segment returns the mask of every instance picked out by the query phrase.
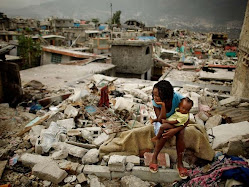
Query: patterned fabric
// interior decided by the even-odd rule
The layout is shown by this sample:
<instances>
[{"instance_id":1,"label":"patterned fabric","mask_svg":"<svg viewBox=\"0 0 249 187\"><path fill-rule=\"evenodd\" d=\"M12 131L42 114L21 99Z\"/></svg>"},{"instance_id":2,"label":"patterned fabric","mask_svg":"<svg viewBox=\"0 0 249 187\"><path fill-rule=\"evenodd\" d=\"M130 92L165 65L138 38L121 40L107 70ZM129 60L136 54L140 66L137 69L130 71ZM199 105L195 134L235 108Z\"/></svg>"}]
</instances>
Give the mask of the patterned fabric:
<instances>
[{"instance_id":1,"label":"patterned fabric","mask_svg":"<svg viewBox=\"0 0 249 187\"><path fill-rule=\"evenodd\" d=\"M211 168L207 171L202 171L205 169L197 167L193 170L190 170L189 173L189 180L187 180L183 182L181 180L181 184L176 186L191 187L189 186L196 187L218 187L219 182L221 181L223 172L229 170L236 168L241 167L249 168L249 166L247 162L238 160L233 160L230 158L224 158L223 160L214 162L210 167Z\"/></svg>"}]
</instances>

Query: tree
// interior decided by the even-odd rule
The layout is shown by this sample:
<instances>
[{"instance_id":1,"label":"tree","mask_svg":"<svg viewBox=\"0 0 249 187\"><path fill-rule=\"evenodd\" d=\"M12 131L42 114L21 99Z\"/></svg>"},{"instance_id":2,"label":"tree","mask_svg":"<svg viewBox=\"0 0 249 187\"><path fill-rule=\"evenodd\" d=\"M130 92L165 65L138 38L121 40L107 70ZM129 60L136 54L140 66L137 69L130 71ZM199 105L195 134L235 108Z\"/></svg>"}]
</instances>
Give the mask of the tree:
<instances>
[{"instance_id":1,"label":"tree","mask_svg":"<svg viewBox=\"0 0 249 187\"><path fill-rule=\"evenodd\" d=\"M120 20L121 11L119 10L120 11L116 11L116 14L115 12L112 18L112 24L114 24L121 25Z\"/></svg>"},{"instance_id":2,"label":"tree","mask_svg":"<svg viewBox=\"0 0 249 187\"><path fill-rule=\"evenodd\" d=\"M99 19L98 18L94 18L91 20L95 25L95 29L98 24L99 22Z\"/></svg>"},{"instance_id":3,"label":"tree","mask_svg":"<svg viewBox=\"0 0 249 187\"><path fill-rule=\"evenodd\" d=\"M18 46L18 50L19 54L22 58L22 63L23 61L22 68L23 69L30 68L32 67L39 66L40 63L41 49L40 43L35 41L29 36L27 36L27 37L23 35L18 38L19 45Z\"/></svg>"}]
</instances>

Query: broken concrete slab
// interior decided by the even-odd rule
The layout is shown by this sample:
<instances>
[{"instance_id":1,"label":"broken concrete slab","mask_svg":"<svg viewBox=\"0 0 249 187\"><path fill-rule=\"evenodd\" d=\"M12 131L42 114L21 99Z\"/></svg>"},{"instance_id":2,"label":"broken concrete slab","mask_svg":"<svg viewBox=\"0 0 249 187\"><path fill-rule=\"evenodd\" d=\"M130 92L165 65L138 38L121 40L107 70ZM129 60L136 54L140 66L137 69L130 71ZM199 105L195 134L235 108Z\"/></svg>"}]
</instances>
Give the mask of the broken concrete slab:
<instances>
[{"instance_id":1,"label":"broken concrete slab","mask_svg":"<svg viewBox=\"0 0 249 187\"><path fill-rule=\"evenodd\" d=\"M109 135L108 135L105 133L101 133L100 136L99 136L93 140L93 144L99 146L109 139Z\"/></svg>"},{"instance_id":2,"label":"broken concrete slab","mask_svg":"<svg viewBox=\"0 0 249 187\"><path fill-rule=\"evenodd\" d=\"M200 90L200 86L188 84L184 84L186 85L183 85L183 89L187 91L194 92L199 92Z\"/></svg>"},{"instance_id":3,"label":"broken concrete slab","mask_svg":"<svg viewBox=\"0 0 249 187\"><path fill-rule=\"evenodd\" d=\"M58 125L63 127L67 129L68 131L76 127L75 126L74 118L68 118L70 119L59 120L56 122Z\"/></svg>"},{"instance_id":4,"label":"broken concrete slab","mask_svg":"<svg viewBox=\"0 0 249 187\"><path fill-rule=\"evenodd\" d=\"M56 151L53 153L51 157L56 160L63 159L67 158L68 156L68 150L66 149L61 149L63 150Z\"/></svg>"},{"instance_id":5,"label":"broken concrete slab","mask_svg":"<svg viewBox=\"0 0 249 187\"><path fill-rule=\"evenodd\" d=\"M56 184L60 183L64 178L68 175L67 172L59 168L59 166L54 162L41 162L37 164L32 168L32 174L38 177L43 180L47 180L52 182Z\"/></svg>"},{"instance_id":6,"label":"broken concrete slab","mask_svg":"<svg viewBox=\"0 0 249 187\"><path fill-rule=\"evenodd\" d=\"M133 155L129 156L127 156L126 159L126 163L133 163L135 165L140 165L140 157Z\"/></svg>"},{"instance_id":7,"label":"broken concrete slab","mask_svg":"<svg viewBox=\"0 0 249 187\"><path fill-rule=\"evenodd\" d=\"M159 169L157 173L151 173L149 169L149 167L135 166L134 166L132 171L132 175L133 175L143 180L157 182L173 182L177 180L180 180L180 178L177 170L171 169Z\"/></svg>"},{"instance_id":8,"label":"broken concrete slab","mask_svg":"<svg viewBox=\"0 0 249 187\"><path fill-rule=\"evenodd\" d=\"M66 110L65 108L64 113L67 117L68 118L73 118L77 116L79 111L79 110L74 107L70 105L67 105Z\"/></svg>"},{"instance_id":9,"label":"broken concrete slab","mask_svg":"<svg viewBox=\"0 0 249 187\"><path fill-rule=\"evenodd\" d=\"M249 134L249 123L248 121L244 121L244 122L235 123L225 124L220 125L212 128L207 131L207 134L210 134L214 136L212 148L214 149L218 149L223 147L226 143L227 145L230 139L240 135L240 136L244 136Z\"/></svg>"},{"instance_id":10,"label":"broken concrete slab","mask_svg":"<svg viewBox=\"0 0 249 187\"><path fill-rule=\"evenodd\" d=\"M223 69L219 69L215 68L215 72L213 73L204 71L200 71L199 74L199 79L206 80L214 80L229 81L233 81L234 75L235 73L231 71L228 71Z\"/></svg>"},{"instance_id":11,"label":"broken concrete slab","mask_svg":"<svg viewBox=\"0 0 249 187\"><path fill-rule=\"evenodd\" d=\"M83 173L89 175L93 174L99 177L103 177L109 179L111 179L111 173L109 169L110 168L106 166L92 165L85 165L84 170L83 168Z\"/></svg>"},{"instance_id":12,"label":"broken concrete slab","mask_svg":"<svg viewBox=\"0 0 249 187\"><path fill-rule=\"evenodd\" d=\"M67 149L68 150L68 154L76 157L81 158L88 152L88 149L87 149L80 147L69 144L62 142L56 142L58 143L54 143L53 146L54 149L57 150Z\"/></svg>"},{"instance_id":13,"label":"broken concrete slab","mask_svg":"<svg viewBox=\"0 0 249 187\"><path fill-rule=\"evenodd\" d=\"M149 187L151 186L149 182L141 180L141 179L133 175L129 175L131 176L125 176L121 178L121 186L124 187Z\"/></svg>"},{"instance_id":14,"label":"broken concrete slab","mask_svg":"<svg viewBox=\"0 0 249 187\"><path fill-rule=\"evenodd\" d=\"M61 168L59 169L62 169L66 171L70 174L76 175L75 174L81 173L82 169L83 169L82 165L81 165L78 163L65 160L57 160L59 161L55 161L57 162L59 167Z\"/></svg>"},{"instance_id":15,"label":"broken concrete slab","mask_svg":"<svg viewBox=\"0 0 249 187\"><path fill-rule=\"evenodd\" d=\"M117 171L121 172L125 171L125 168L126 156L114 155L112 155L109 160L108 165L108 166L111 172L112 171Z\"/></svg>"},{"instance_id":16,"label":"broken concrete slab","mask_svg":"<svg viewBox=\"0 0 249 187\"><path fill-rule=\"evenodd\" d=\"M43 163L50 162L53 160L50 157L38 155L28 153L24 153L24 154L20 156L19 161L21 161L24 166L32 167L37 164L41 162Z\"/></svg>"},{"instance_id":17,"label":"broken concrete slab","mask_svg":"<svg viewBox=\"0 0 249 187\"><path fill-rule=\"evenodd\" d=\"M222 120L222 116L220 115L215 115L211 117L206 121L205 125L205 129L208 130L219 125L221 125Z\"/></svg>"},{"instance_id":18,"label":"broken concrete slab","mask_svg":"<svg viewBox=\"0 0 249 187\"><path fill-rule=\"evenodd\" d=\"M93 164L98 162L99 160L99 150L97 149L93 149L89 150L83 157L82 160L82 164Z\"/></svg>"},{"instance_id":19,"label":"broken concrete slab","mask_svg":"<svg viewBox=\"0 0 249 187\"><path fill-rule=\"evenodd\" d=\"M241 99L237 97L233 97L235 96L231 97L230 97L226 99L224 99L219 102L222 107L223 105L226 106L236 106L240 103Z\"/></svg>"}]
</instances>

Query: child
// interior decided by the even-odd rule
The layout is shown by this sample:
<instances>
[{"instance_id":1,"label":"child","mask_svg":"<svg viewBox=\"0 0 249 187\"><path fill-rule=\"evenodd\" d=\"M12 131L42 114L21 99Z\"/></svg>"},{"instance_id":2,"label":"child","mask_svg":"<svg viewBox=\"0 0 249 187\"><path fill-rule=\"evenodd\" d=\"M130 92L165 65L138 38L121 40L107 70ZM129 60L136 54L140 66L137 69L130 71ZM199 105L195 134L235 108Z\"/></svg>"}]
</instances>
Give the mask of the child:
<instances>
[{"instance_id":1,"label":"child","mask_svg":"<svg viewBox=\"0 0 249 187\"><path fill-rule=\"evenodd\" d=\"M189 112L193 105L193 101L187 97L182 99L181 100L181 101L178 108L175 109L175 113L172 115L167 119L162 119L162 123L163 123L160 127L158 134L154 137L152 139L154 142L160 139L160 138L165 130L166 130L180 126L183 126L188 120L189 116Z\"/></svg>"}]
</instances>

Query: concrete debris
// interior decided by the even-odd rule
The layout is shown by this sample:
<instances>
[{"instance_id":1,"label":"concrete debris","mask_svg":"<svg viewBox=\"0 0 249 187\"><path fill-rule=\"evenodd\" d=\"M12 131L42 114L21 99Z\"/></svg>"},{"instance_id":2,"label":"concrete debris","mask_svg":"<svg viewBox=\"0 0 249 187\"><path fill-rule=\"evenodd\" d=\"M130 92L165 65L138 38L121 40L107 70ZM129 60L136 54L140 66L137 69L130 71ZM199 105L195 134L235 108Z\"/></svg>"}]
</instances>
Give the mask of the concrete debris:
<instances>
[{"instance_id":1,"label":"concrete debris","mask_svg":"<svg viewBox=\"0 0 249 187\"><path fill-rule=\"evenodd\" d=\"M93 144L99 146L109 139L109 135L108 135L105 133L101 133L98 137L93 140Z\"/></svg>"},{"instance_id":2,"label":"concrete debris","mask_svg":"<svg viewBox=\"0 0 249 187\"><path fill-rule=\"evenodd\" d=\"M37 164L32 168L32 174L40 178L41 179L50 181L56 184L60 183L64 178L68 175L67 172L59 168L57 164L54 162L41 162Z\"/></svg>"},{"instance_id":3,"label":"concrete debris","mask_svg":"<svg viewBox=\"0 0 249 187\"><path fill-rule=\"evenodd\" d=\"M79 183L83 183L87 181L86 177L85 177L84 173L79 173L81 174L77 175L77 179Z\"/></svg>"},{"instance_id":4,"label":"concrete debris","mask_svg":"<svg viewBox=\"0 0 249 187\"><path fill-rule=\"evenodd\" d=\"M149 182L145 182L143 181L139 178L135 176L131 175L129 176L125 176L121 178L121 185L125 187L149 187L150 185L150 183Z\"/></svg>"},{"instance_id":5,"label":"concrete debris","mask_svg":"<svg viewBox=\"0 0 249 187\"><path fill-rule=\"evenodd\" d=\"M208 130L221 124L222 118L222 116L220 115L216 115L214 116L213 116L209 118L208 119L205 124L205 129Z\"/></svg>"},{"instance_id":6,"label":"concrete debris","mask_svg":"<svg viewBox=\"0 0 249 187\"><path fill-rule=\"evenodd\" d=\"M97 149L92 149L90 150L83 156L82 161L83 164L94 164L98 162L99 160L99 150Z\"/></svg>"},{"instance_id":7,"label":"concrete debris","mask_svg":"<svg viewBox=\"0 0 249 187\"><path fill-rule=\"evenodd\" d=\"M109 166L110 171L118 171L122 172L125 171L126 156L112 155L114 156L111 156L108 163L108 168Z\"/></svg>"}]
</instances>

